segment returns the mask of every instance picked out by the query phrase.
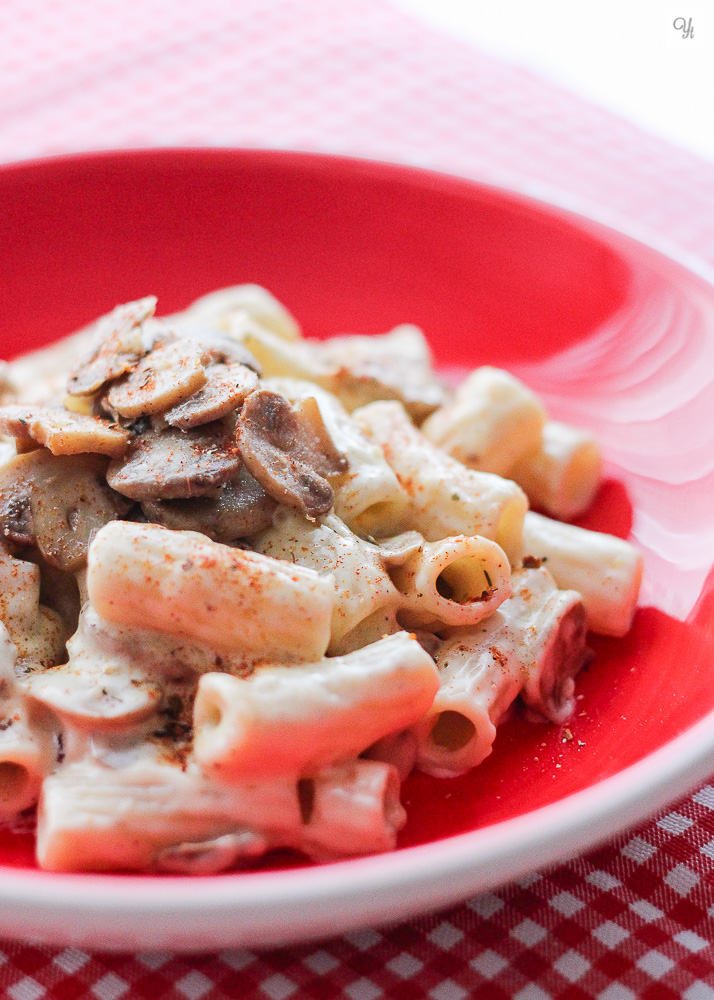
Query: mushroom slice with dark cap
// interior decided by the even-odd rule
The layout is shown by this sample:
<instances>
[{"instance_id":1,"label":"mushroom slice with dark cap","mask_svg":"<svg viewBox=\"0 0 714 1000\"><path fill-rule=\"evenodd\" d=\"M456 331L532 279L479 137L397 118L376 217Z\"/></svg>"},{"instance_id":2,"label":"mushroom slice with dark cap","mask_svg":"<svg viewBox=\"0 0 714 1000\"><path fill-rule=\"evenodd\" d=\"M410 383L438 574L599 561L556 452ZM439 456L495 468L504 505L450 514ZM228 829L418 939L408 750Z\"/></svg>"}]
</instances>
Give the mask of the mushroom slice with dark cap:
<instances>
[{"instance_id":1,"label":"mushroom slice with dark cap","mask_svg":"<svg viewBox=\"0 0 714 1000\"><path fill-rule=\"evenodd\" d=\"M109 410L125 418L134 419L163 412L184 402L205 385L207 380L200 345L185 338L166 344L161 344L144 357L135 370L110 388L106 398Z\"/></svg>"},{"instance_id":2,"label":"mushroom slice with dark cap","mask_svg":"<svg viewBox=\"0 0 714 1000\"><path fill-rule=\"evenodd\" d=\"M117 458L125 453L132 436L125 430L110 422L94 417L71 412L61 407L34 405L10 405L0 408L0 432L17 438L19 452L32 450L35 444L46 447L55 455L76 455L86 453L94 453Z\"/></svg>"},{"instance_id":3,"label":"mushroom slice with dark cap","mask_svg":"<svg viewBox=\"0 0 714 1000\"><path fill-rule=\"evenodd\" d=\"M215 541L225 543L256 534L272 525L273 516L278 505L242 465L238 477L225 484L216 497L200 497L184 500L147 500L142 505L142 510L149 521L176 530L189 530L201 532Z\"/></svg>"},{"instance_id":4,"label":"mushroom slice with dark cap","mask_svg":"<svg viewBox=\"0 0 714 1000\"><path fill-rule=\"evenodd\" d=\"M184 402L170 409L164 416L166 424L185 430L220 419L243 404L248 395L258 387L258 375L243 364L214 364L206 369L207 382L201 389Z\"/></svg>"},{"instance_id":5,"label":"mushroom slice with dark cap","mask_svg":"<svg viewBox=\"0 0 714 1000\"><path fill-rule=\"evenodd\" d=\"M348 471L348 460L338 452L324 425L316 401L311 397L292 405L282 395L266 390L258 390L248 397L238 417L237 435L242 457L248 470L270 495L279 502L301 511L311 518L328 512L333 504L334 492L326 476Z\"/></svg>"},{"instance_id":6,"label":"mushroom slice with dark cap","mask_svg":"<svg viewBox=\"0 0 714 1000\"><path fill-rule=\"evenodd\" d=\"M134 368L146 352L142 335L141 324L153 315L157 300L153 295L139 300L118 306L112 312L98 320L95 325L96 330L90 350L71 374L68 383L68 392L73 395L91 395L99 391L105 384L114 380Z\"/></svg>"},{"instance_id":7,"label":"mushroom slice with dark cap","mask_svg":"<svg viewBox=\"0 0 714 1000\"><path fill-rule=\"evenodd\" d=\"M105 481L108 459L98 455L54 456L44 448L19 456L0 468L0 532L7 538L19 544L37 545L44 558L52 565L62 570L74 572L85 566L89 544L98 530L111 520L124 516L130 506L125 499L112 491Z\"/></svg>"},{"instance_id":8,"label":"mushroom slice with dark cap","mask_svg":"<svg viewBox=\"0 0 714 1000\"><path fill-rule=\"evenodd\" d=\"M218 488L237 474L241 465L240 454L232 430L221 423L213 423L187 431L171 428L160 431L148 431L136 439L124 459L112 462L107 473L107 480L112 488L125 496L141 501L156 499L183 499L213 494Z\"/></svg>"}]
</instances>

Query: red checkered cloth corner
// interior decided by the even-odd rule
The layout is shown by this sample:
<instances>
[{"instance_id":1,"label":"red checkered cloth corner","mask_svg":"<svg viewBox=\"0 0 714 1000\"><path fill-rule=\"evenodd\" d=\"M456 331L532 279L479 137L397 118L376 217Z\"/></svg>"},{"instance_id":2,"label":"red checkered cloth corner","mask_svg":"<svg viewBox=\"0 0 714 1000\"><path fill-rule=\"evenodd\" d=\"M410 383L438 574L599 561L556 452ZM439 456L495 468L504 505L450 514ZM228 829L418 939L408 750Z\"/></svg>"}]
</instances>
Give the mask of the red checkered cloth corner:
<instances>
[{"instance_id":1,"label":"red checkered cloth corner","mask_svg":"<svg viewBox=\"0 0 714 1000\"><path fill-rule=\"evenodd\" d=\"M174 0L5 0L0 7L0 161L90 149L167 145L265 146L351 154L426 166L496 182L540 185L714 262L714 167L518 69L437 34L380 0L207 0L177 4ZM0 942L0 993L12 1000L119 1000L123 997L174 1000L345 998L352 1000L462 1000L466 997L583 1000L714 1000L714 788L709 784L650 822L591 853L442 914L420 918L390 929L363 931L316 944L269 951L229 951L207 956L152 954L113 956Z\"/></svg>"}]
</instances>

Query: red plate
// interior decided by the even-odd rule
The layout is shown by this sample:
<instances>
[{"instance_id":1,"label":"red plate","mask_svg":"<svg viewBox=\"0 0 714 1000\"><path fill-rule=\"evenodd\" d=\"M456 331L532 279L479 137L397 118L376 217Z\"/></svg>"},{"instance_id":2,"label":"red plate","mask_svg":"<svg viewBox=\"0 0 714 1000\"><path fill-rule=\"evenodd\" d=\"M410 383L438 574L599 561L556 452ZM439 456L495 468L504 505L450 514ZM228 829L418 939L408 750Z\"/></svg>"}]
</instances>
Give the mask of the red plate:
<instances>
[{"instance_id":1,"label":"red plate","mask_svg":"<svg viewBox=\"0 0 714 1000\"><path fill-rule=\"evenodd\" d=\"M147 902L180 890L188 906L208 906L232 885L226 932L207 931L206 943L263 943L400 915L433 902L441 904L584 845L653 808L714 766L714 727L693 726L714 708L714 575L714 399L710 387L714 365L714 292L708 278L609 228L522 197L454 178L401 167L302 154L246 151L171 150L88 155L0 169L0 352L5 358L50 342L119 303L154 292L161 312L174 312L205 292L242 281L263 284L284 301L311 335L382 332L404 321L422 325L442 367L464 369L486 363L509 367L541 393L552 414L596 431L608 461L607 481L583 524L631 538L644 549L647 571L633 632L623 641L595 639L596 660L578 684L582 698L567 741L561 729L514 720L501 727L493 755L473 773L449 782L414 774L403 788L410 819L396 856L330 866L332 890L315 868L191 880L11 873L32 862L28 836L4 834L0 846L0 901L3 911L25 899L28 924L0 923L0 934L22 933L30 926L46 940L67 940L70 932L42 919L43 906L65 907L81 941L128 945L133 932L117 924L121 896L130 885L143 945L197 946L194 911L188 922L166 916L146 925ZM244 907L260 908L268 893L277 908L260 928ZM291 929L281 917L300 896L302 924ZM367 902L368 885L382 885L385 903ZM344 901L353 893L350 913L332 897L340 885ZM101 884L105 909L89 889Z\"/></svg>"}]
</instances>

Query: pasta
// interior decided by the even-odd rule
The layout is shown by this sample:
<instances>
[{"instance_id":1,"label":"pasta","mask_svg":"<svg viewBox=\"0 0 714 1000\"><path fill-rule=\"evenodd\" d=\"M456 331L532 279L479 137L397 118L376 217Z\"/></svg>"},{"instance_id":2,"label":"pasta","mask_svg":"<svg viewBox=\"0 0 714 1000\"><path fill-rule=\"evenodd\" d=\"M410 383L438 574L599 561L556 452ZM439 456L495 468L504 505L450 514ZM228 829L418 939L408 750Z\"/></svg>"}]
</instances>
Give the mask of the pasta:
<instances>
[{"instance_id":1,"label":"pasta","mask_svg":"<svg viewBox=\"0 0 714 1000\"><path fill-rule=\"evenodd\" d=\"M553 722L564 722L573 713L574 676L586 660L584 612L576 591L559 591L547 569L521 569L513 573L513 595L477 627L450 629L435 655L442 683L431 707L417 727L419 742L417 761L425 771L440 776L458 775L480 763L491 751L497 726L520 693L526 705Z\"/></svg>"},{"instance_id":2,"label":"pasta","mask_svg":"<svg viewBox=\"0 0 714 1000\"><path fill-rule=\"evenodd\" d=\"M196 762L209 773L242 777L286 774L309 775L323 767L358 755L376 740L415 723L431 705L440 681L433 661L414 638L401 631L344 656L329 658L314 664L285 666L261 663L247 679L223 673L206 673L199 682L194 711Z\"/></svg>"},{"instance_id":3,"label":"pasta","mask_svg":"<svg viewBox=\"0 0 714 1000\"><path fill-rule=\"evenodd\" d=\"M148 871L203 875L250 864L276 848L288 848L320 862L394 849L407 818L399 788L414 767L440 778L464 774L491 754L499 726L519 705L526 717L563 725L574 711L576 674L589 659L586 630L622 637L633 623L643 560L630 543L532 513L529 503L556 517L570 519L589 506L599 486L600 452L589 434L551 419L534 393L506 372L483 366L451 392L437 379L422 331L407 324L376 337L338 336L320 343L307 339L288 310L264 288L244 284L203 296L181 313L156 318L154 296L123 305L54 347L3 365L0 371L0 821L37 807L37 864L52 871Z\"/></svg>"}]
</instances>

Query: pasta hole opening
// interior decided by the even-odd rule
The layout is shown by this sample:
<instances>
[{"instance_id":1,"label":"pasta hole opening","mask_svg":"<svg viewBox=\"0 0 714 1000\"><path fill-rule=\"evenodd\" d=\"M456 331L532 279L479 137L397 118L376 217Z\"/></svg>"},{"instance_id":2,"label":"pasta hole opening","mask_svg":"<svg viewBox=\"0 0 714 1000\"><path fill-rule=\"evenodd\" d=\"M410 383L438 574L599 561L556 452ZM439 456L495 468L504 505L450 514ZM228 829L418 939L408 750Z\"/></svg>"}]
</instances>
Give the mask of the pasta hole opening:
<instances>
[{"instance_id":1,"label":"pasta hole opening","mask_svg":"<svg viewBox=\"0 0 714 1000\"><path fill-rule=\"evenodd\" d=\"M204 704L200 720L197 721L201 729L208 731L213 730L219 727L223 718L223 713L220 704L216 701L211 701Z\"/></svg>"},{"instance_id":2,"label":"pasta hole opening","mask_svg":"<svg viewBox=\"0 0 714 1000\"><path fill-rule=\"evenodd\" d=\"M311 779L300 779L297 784L297 789L298 799L302 823L306 825L310 823L314 811L315 795L315 782Z\"/></svg>"},{"instance_id":3,"label":"pasta hole opening","mask_svg":"<svg viewBox=\"0 0 714 1000\"><path fill-rule=\"evenodd\" d=\"M448 751L455 752L464 748L476 736L476 729L472 721L460 712L452 710L447 710L440 713L435 724L431 730L430 737L433 744L438 747Z\"/></svg>"},{"instance_id":4,"label":"pasta hole opening","mask_svg":"<svg viewBox=\"0 0 714 1000\"><path fill-rule=\"evenodd\" d=\"M4 761L0 763L0 802L5 803L11 802L21 796L27 785L29 780L29 774L27 769L24 765L11 761Z\"/></svg>"},{"instance_id":5,"label":"pasta hole opening","mask_svg":"<svg viewBox=\"0 0 714 1000\"><path fill-rule=\"evenodd\" d=\"M397 529L402 509L400 505L388 500L381 500L368 506L353 519L353 529L358 535L383 536Z\"/></svg>"},{"instance_id":6,"label":"pasta hole opening","mask_svg":"<svg viewBox=\"0 0 714 1000\"><path fill-rule=\"evenodd\" d=\"M362 535L372 535L372 529L376 528L385 521L389 519L389 513L393 507L388 500L379 500L375 503L372 503L354 518L354 526L358 533Z\"/></svg>"},{"instance_id":7,"label":"pasta hole opening","mask_svg":"<svg viewBox=\"0 0 714 1000\"><path fill-rule=\"evenodd\" d=\"M436 590L442 598L463 605L475 602L487 600L494 588L494 572L489 573L487 569L479 558L475 556L464 556L445 567L437 577L435 583Z\"/></svg>"}]
</instances>

